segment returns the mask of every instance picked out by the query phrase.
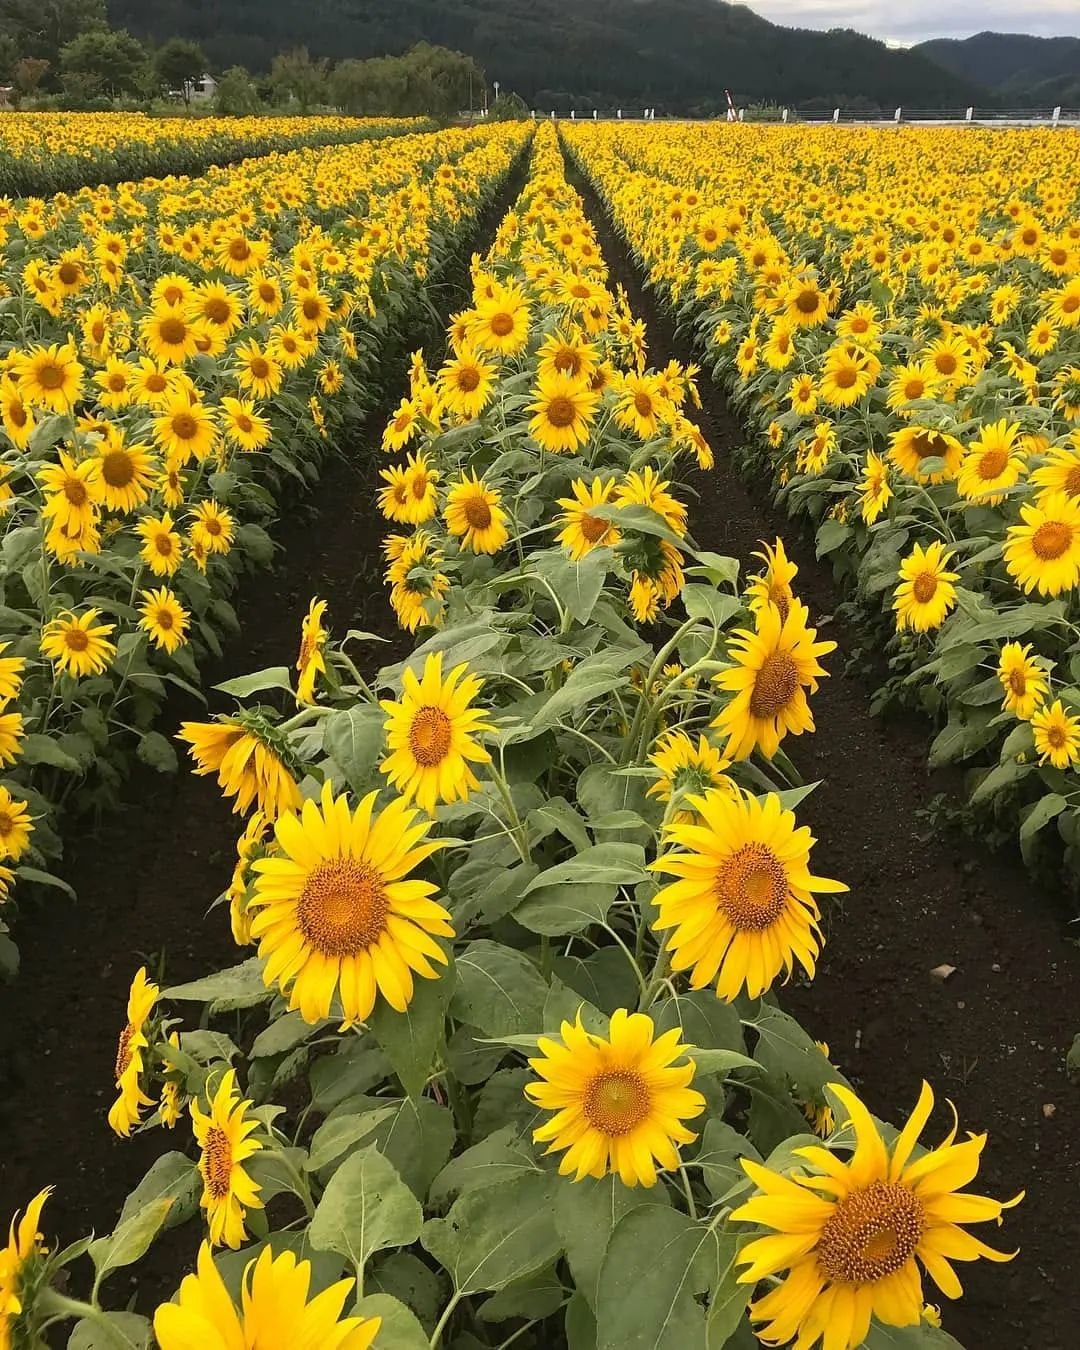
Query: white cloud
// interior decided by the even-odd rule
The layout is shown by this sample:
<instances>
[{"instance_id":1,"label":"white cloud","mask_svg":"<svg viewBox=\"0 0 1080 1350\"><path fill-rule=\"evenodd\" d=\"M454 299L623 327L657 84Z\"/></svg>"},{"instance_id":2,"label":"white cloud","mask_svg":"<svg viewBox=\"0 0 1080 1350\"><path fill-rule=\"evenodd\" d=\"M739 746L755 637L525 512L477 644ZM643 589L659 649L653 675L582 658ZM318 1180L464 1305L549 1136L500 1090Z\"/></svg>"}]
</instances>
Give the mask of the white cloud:
<instances>
[{"instance_id":1,"label":"white cloud","mask_svg":"<svg viewBox=\"0 0 1080 1350\"><path fill-rule=\"evenodd\" d=\"M1018 8L1015 0L956 0L945 12L939 0L908 0L901 6L893 0L750 0L750 9L779 24L820 29L846 26L901 46L933 37L965 37L980 31L1021 32L1044 36L1069 35L1080 36L1080 4L1075 0L1033 0L1029 7Z\"/></svg>"}]
</instances>

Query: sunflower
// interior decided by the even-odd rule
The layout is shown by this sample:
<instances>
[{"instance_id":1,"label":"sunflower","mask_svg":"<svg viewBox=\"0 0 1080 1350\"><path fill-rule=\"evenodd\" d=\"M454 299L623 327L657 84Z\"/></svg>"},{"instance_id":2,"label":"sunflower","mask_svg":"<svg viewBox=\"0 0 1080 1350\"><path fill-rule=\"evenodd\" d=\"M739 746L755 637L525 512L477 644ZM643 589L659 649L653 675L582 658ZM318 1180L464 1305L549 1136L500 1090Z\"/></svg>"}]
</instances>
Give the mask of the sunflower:
<instances>
[{"instance_id":1,"label":"sunflower","mask_svg":"<svg viewBox=\"0 0 1080 1350\"><path fill-rule=\"evenodd\" d=\"M238 946L246 946L252 942L251 925L252 915L247 905L248 895L252 883L251 864L256 855L261 856L266 851L265 838L271 824L260 810L256 810L249 818L236 844L237 856L229 886L225 894L230 906L230 922L233 939Z\"/></svg>"},{"instance_id":2,"label":"sunflower","mask_svg":"<svg viewBox=\"0 0 1080 1350\"><path fill-rule=\"evenodd\" d=\"M756 748L771 760L787 733L798 735L815 729L805 690L816 692L819 677L826 675L817 658L835 650L835 641L818 642L815 628L807 627L808 608L794 597L784 618L775 605L767 604L755 615L755 631L737 629L728 653L735 665L714 677L716 684L735 695L712 723L729 737L725 753L736 760L746 759Z\"/></svg>"},{"instance_id":3,"label":"sunflower","mask_svg":"<svg viewBox=\"0 0 1080 1350\"><path fill-rule=\"evenodd\" d=\"M815 281L808 276L792 282L784 298L784 312L788 320L794 325L800 327L818 327L825 323L828 317L829 306L826 294L819 290Z\"/></svg>"},{"instance_id":4,"label":"sunflower","mask_svg":"<svg viewBox=\"0 0 1080 1350\"><path fill-rule=\"evenodd\" d=\"M318 676L326 672L324 650L329 633L322 623L328 603L313 596L301 627L301 639L295 668L298 672L297 687L297 701L305 706L315 702L315 687Z\"/></svg>"},{"instance_id":5,"label":"sunflower","mask_svg":"<svg viewBox=\"0 0 1080 1350\"><path fill-rule=\"evenodd\" d=\"M632 471L627 474L623 482L616 487L614 501L618 507L642 505L650 508L659 515L674 534L684 535L687 527L687 508L666 490L670 487L669 481L661 479L659 473L650 465L646 465L642 472Z\"/></svg>"},{"instance_id":6,"label":"sunflower","mask_svg":"<svg viewBox=\"0 0 1080 1350\"><path fill-rule=\"evenodd\" d=\"M104 369L96 373L94 378L102 392L98 396L98 401L101 406L112 410L119 410L129 405L133 400L132 377L134 368L131 364L116 357L109 357L106 361Z\"/></svg>"},{"instance_id":7,"label":"sunflower","mask_svg":"<svg viewBox=\"0 0 1080 1350\"><path fill-rule=\"evenodd\" d=\"M166 404L174 388L172 376L166 363L156 361L148 357L141 357L137 366L133 367L130 377L132 395L135 402L141 406L159 409Z\"/></svg>"},{"instance_id":8,"label":"sunflower","mask_svg":"<svg viewBox=\"0 0 1080 1350\"><path fill-rule=\"evenodd\" d=\"M400 451L420 432L419 407L414 400L404 397L384 429L382 440L382 450L389 452Z\"/></svg>"},{"instance_id":9,"label":"sunflower","mask_svg":"<svg viewBox=\"0 0 1080 1350\"><path fill-rule=\"evenodd\" d=\"M680 1042L680 1027L657 1036L651 1017L619 1008L611 1016L608 1039L587 1032L579 1021L561 1023L560 1038L539 1037L537 1056L528 1063L542 1081L525 1084L525 1095L536 1107L556 1113L532 1133L535 1142L548 1144L547 1153L561 1152L559 1175L573 1175L574 1181L616 1173L624 1185L651 1187L657 1182L657 1166L674 1171L679 1165L678 1145L691 1143L697 1137L682 1122L700 1115L706 1108L705 1098L690 1086L696 1071L692 1060L681 1061L689 1048Z\"/></svg>"},{"instance_id":10,"label":"sunflower","mask_svg":"<svg viewBox=\"0 0 1080 1350\"><path fill-rule=\"evenodd\" d=\"M1080 581L1080 502L1063 491L1048 491L1034 503L1021 505L1020 511L1023 523L1009 527L1003 552L1008 572L1027 594L1036 590L1041 594L1054 596L1073 589Z\"/></svg>"},{"instance_id":11,"label":"sunflower","mask_svg":"<svg viewBox=\"0 0 1080 1350\"><path fill-rule=\"evenodd\" d=\"M233 373L240 390L256 398L264 399L272 397L281 389L283 378L282 364L253 340L235 347Z\"/></svg>"},{"instance_id":12,"label":"sunflower","mask_svg":"<svg viewBox=\"0 0 1080 1350\"><path fill-rule=\"evenodd\" d=\"M1058 446L1049 450L1041 466L1032 473L1030 481L1035 486L1043 490L1064 492L1073 499L1080 499L1080 437L1073 435L1071 446Z\"/></svg>"},{"instance_id":13,"label":"sunflower","mask_svg":"<svg viewBox=\"0 0 1080 1350\"><path fill-rule=\"evenodd\" d=\"M438 387L443 403L451 414L466 421L479 417L490 401L497 371L494 365L486 361L466 342L458 350L454 356L444 364L438 375Z\"/></svg>"},{"instance_id":14,"label":"sunflower","mask_svg":"<svg viewBox=\"0 0 1080 1350\"><path fill-rule=\"evenodd\" d=\"M36 427L36 423L32 412L23 397L15 380L9 375L4 375L0 380L0 416L5 432L17 449L25 449Z\"/></svg>"},{"instance_id":15,"label":"sunflower","mask_svg":"<svg viewBox=\"0 0 1080 1350\"><path fill-rule=\"evenodd\" d=\"M521 351L528 343L531 318L531 313L525 294L514 285L499 289L492 298L483 300L477 305L468 329L470 341L481 351L511 357Z\"/></svg>"},{"instance_id":16,"label":"sunflower","mask_svg":"<svg viewBox=\"0 0 1080 1350\"><path fill-rule=\"evenodd\" d=\"M265 447L271 439L272 429L268 420L257 409L252 400L223 396L221 400L222 418L222 428L226 441L246 452L255 452Z\"/></svg>"},{"instance_id":17,"label":"sunflower","mask_svg":"<svg viewBox=\"0 0 1080 1350\"><path fill-rule=\"evenodd\" d=\"M824 361L820 384L821 399L835 407L848 407L853 405L868 392L875 382L879 365L874 358L857 347L846 344L841 344L829 350Z\"/></svg>"},{"instance_id":18,"label":"sunflower","mask_svg":"<svg viewBox=\"0 0 1080 1350\"><path fill-rule=\"evenodd\" d=\"M176 531L170 514L166 511L161 518L145 517L135 527L143 542L139 555L155 576L172 576L178 569L183 559L183 547L180 535Z\"/></svg>"},{"instance_id":19,"label":"sunflower","mask_svg":"<svg viewBox=\"0 0 1080 1350\"><path fill-rule=\"evenodd\" d=\"M234 1070L230 1069L224 1074L216 1091L208 1100L209 1111L205 1114L194 1099L190 1107L195 1138L201 1150L198 1166L203 1180L201 1207L206 1210L211 1244L238 1249L246 1237L244 1219L247 1208L263 1208L263 1203L258 1196L261 1186L252 1180L242 1166L243 1162L264 1147L261 1141L250 1137L259 1127L259 1119L246 1113L252 1101L241 1100Z\"/></svg>"},{"instance_id":20,"label":"sunflower","mask_svg":"<svg viewBox=\"0 0 1080 1350\"><path fill-rule=\"evenodd\" d=\"M170 366L182 365L197 353L197 329L194 316L185 303L171 304L164 302L156 302L151 311L140 323L140 335L142 344L153 361Z\"/></svg>"},{"instance_id":21,"label":"sunflower","mask_svg":"<svg viewBox=\"0 0 1080 1350\"><path fill-rule=\"evenodd\" d=\"M745 1158L740 1160L757 1193L729 1217L775 1230L742 1247L735 1261L748 1267L738 1278L746 1285L788 1274L749 1309L752 1321L769 1323L757 1335L771 1345L793 1341L809 1350L821 1340L828 1350L853 1350L867 1339L872 1317L889 1326L915 1326L923 1319L924 1305L920 1263L946 1297L959 1297L963 1290L950 1262L985 1258L1002 1263L1013 1258L989 1247L961 1228L960 1224L1001 1220L1002 1213L1023 1197L1005 1203L957 1190L975 1177L987 1136L975 1135L956 1145L954 1128L940 1146L911 1158L934 1105L933 1092L924 1082L916 1108L892 1143L887 1144L861 1100L841 1083L828 1086L847 1111L856 1146L847 1163L819 1144L795 1149L800 1164L785 1174Z\"/></svg>"},{"instance_id":22,"label":"sunflower","mask_svg":"<svg viewBox=\"0 0 1080 1350\"><path fill-rule=\"evenodd\" d=\"M108 1123L115 1133L128 1138L133 1127L141 1122L141 1108L154 1104L142 1090L141 1079L144 1067L143 1052L149 1045L145 1032L145 1025L159 997L159 988L147 979L146 968L138 969L131 986L127 1003L127 1021L119 1037L114 1077L120 1095L108 1112Z\"/></svg>"},{"instance_id":23,"label":"sunflower","mask_svg":"<svg viewBox=\"0 0 1080 1350\"><path fill-rule=\"evenodd\" d=\"M203 462L215 448L218 434L213 410L188 391L178 390L170 396L162 411L153 420L154 439L167 456L183 463L193 460Z\"/></svg>"},{"instance_id":24,"label":"sunflower","mask_svg":"<svg viewBox=\"0 0 1080 1350\"><path fill-rule=\"evenodd\" d=\"M461 547L479 554L495 554L510 537L506 526L507 514L500 506L501 493L487 486L475 473L471 476L465 475L447 490L444 517L449 533L461 538Z\"/></svg>"},{"instance_id":25,"label":"sunflower","mask_svg":"<svg viewBox=\"0 0 1080 1350\"><path fill-rule=\"evenodd\" d=\"M149 499L155 483L156 465L148 446L141 444L127 445L121 428L110 424L105 431L105 438L97 447L101 491L105 507L113 511L129 514Z\"/></svg>"},{"instance_id":26,"label":"sunflower","mask_svg":"<svg viewBox=\"0 0 1080 1350\"><path fill-rule=\"evenodd\" d=\"M266 986L277 986L306 1021L314 1023L329 1016L337 994L346 1027L369 1017L378 991L397 1012L405 1012L413 995L413 973L431 979L438 977L430 962L446 965L448 958L434 937L453 938L449 913L431 898L438 887L407 875L443 844L425 839L430 826L399 797L380 813L373 812L378 792L369 793L352 812L344 795L335 798L330 782L323 784L321 803L306 801L301 815L289 811L276 824L277 855L255 860L256 883L249 904Z\"/></svg>"},{"instance_id":27,"label":"sunflower","mask_svg":"<svg viewBox=\"0 0 1080 1350\"><path fill-rule=\"evenodd\" d=\"M893 606L898 632L908 628L920 633L939 628L956 602L956 585L959 574L948 571L946 565L951 555L941 541L934 541L924 549L920 544L915 544L911 553L901 562L899 574L900 581L895 590Z\"/></svg>"},{"instance_id":28,"label":"sunflower","mask_svg":"<svg viewBox=\"0 0 1080 1350\"><path fill-rule=\"evenodd\" d=\"M0 706L17 698L22 685L22 673L26 664L26 658L19 656L8 657L4 655L11 642L0 642Z\"/></svg>"},{"instance_id":29,"label":"sunflower","mask_svg":"<svg viewBox=\"0 0 1080 1350\"><path fill-rule=\"evenodd\" d=\"M534 392L535 398L527 409L534 414L529 423L529 433L543 449L553 453L574 452L588 441L601 397L585 380L561 373L541 374Z\"/></svg>"},{"instance_id":30,"label":"sunflower","mask_svg":"<svg viewBox=\"0 0 1080 1350\"><path fill-rule=\"evenodd\" d=\"M924 361L898 365L893 368L887 392L886 404L889 409L903 417L911 415L906 405L914 401L932 397L942 382L942 378L931 363Z\"/></svg>"},{"instance_id":31,"label":"sunflower","mask_svg":"<svg viewBox=\"0 0 1080 1350\"><path fill-rule=\"evenodd\" d=\"M1050 762L1055 769L1066 769L1080 761L1080 718L1067 713L1060 699L1049 706L1044 706L1032 714L1031 723L1035 747L1040 756L1040 764Z\"/></svg>"},{"instance_id":32,"label":"sunflower","mask_svg":"<svg viewBox=\"0 0 1080 1350\"><path fill-rule=\"evenodd\" d=\"M489 763L490 756L474 737L493 728L482 710L473 705L482 689L482 681L467 672L467 665L458 665L443 679L441 651L427 655L420 680L410 668L404 671L400 701L384 700L380 703L387 716L385 727L389 756L381 762L381 770L407 803L415 801L422 810L433 816L438 802L450 803L465 798L480 785L469 765Z\"/></svg>"},{"instance_id":33,"label":"sunflower","mask_svg":"<svg viewBox=\"0 0 1080 1350\"><path fill-rule=\"evenodd\" d=\"M235 1305L215 1264L210 1245L203 1242L198 1253L196 1273L185 1276L175 1301L159 1305L154 1316L154 1334L159 1350L229 1350L249 1346L264 1350L370 1350L382 1322L381 1317L339 1319L356 1282L352 1278L337 1281L308 1302L313 1267L287 1250L275 1256L270 1246L264 1246L257 1259L248 1263L242 1276L240 1308Z\"/></svg>"},{"instance_id":34,"label":"sunflower","mask_svg":"<svg viewBox=\"0 0 1080 1350\"><path fill-rule=\"evenodd\" d=\"M193 518L190 530L191 538L200 542L210 553L227 554L231 549L235 532L234 520L230 512L211 498L207 498L193 508L191 514Z\"/></svg>"},{"instance_id":35,"label":"sunflower","mask_svg":"<svg viewBox=\"0 0 1080 1350\"><path fill-rule=\"evenodd\" d=\"M100 462L94 458L78 461L61 449L58 465L46 464L37 474L38 481L48 494L42 509L42 516L60 529L70 534L81 533L92 527L97 519L97 509L104 497Z\"/></svg>"},{"instance_id":36,"label":"sunflower","mask_svg":"<svg viewBox=\"0 0 1080 1350\"><path fill-rule=\"evenodd\" d=\"M599 362L599 352L596 346L584 340L578 329L568 336L559 331L548 336L537 350L538 370L540 377L564 375L576 380L589 381Z\"/></svg>"},{"instance_id":37,"label":"sunflower","mask_svg":"<svg viewBox=\"0 0 1080 1350\"><path fill-rule=\"evenodd\" d=\"M117 647L109 639L115 628L114 624L97 622L101 612L98 608L89 608L79 615L66 611L43 627L39 650L54 663L58 673L70 675L74 679L103 673L116 655Z\"/></svg>"},{"instance_id":38,"label":"sunflower","mask_svg":"<svg viewBox=\"0 0 1080 1350\"><path fill-rule=\"evenodd\" d=\"M655 375L630 373L624 376L619 385L615 416L619 425L631 431L643 442L660 435L661 427L671 419L672 408L661 392L659 378Z\"/></svg>"},{"instance_id":39,"label":"sunflower","mask_svg":"<svg viewBox=\"0 0 1080 1350\"><path fill-rule=\"evenodd\" d=\"M1019 424L1003 420L983 426L979 438L972 442L962 462L956 485L958 493L967 499L991 506L998 505L1004 498L1005 491L1017 483L1024 472L1025 460Z\"/></svg>"},{"instance_id":40,"label":"sunflower","mask_svg":"<svg viewBox=\"0 0 1080 1350\"><path fill-rule=\"evenodd\" d=\"M899 468L920 483L935 484L957 477L964 455L962 443L949 434L919 425L912 425L895 430L890 437L889 459ZM929 459L942 461L941 465L928 473L923 470L923 462Z\"/></svg>"},{"instance_id":41,"label":"sunflower","mask_svg":"<svg viewBox=\"0 0 1080 1350\"><path fill-rule=\"evenodd\" d=\"M19 394L29 404L43 407L54 413L68 413L81 397L83 390L83 366L78 362L75 348L68 343L46 347L36 346L14 363L13 369L18 381Z\"/></svg>"},{"instance_id":42,"label":"sunflower","mask_svg":"<svg viewBox=\"0 0 1080 1350\"><path fill-rule=\"evenodd\" d=\"M685 809L684 800L690 794L700 795L710 789L720 789L733 793L738 792L735 784L724 772L731 763L701 734L696 745L686 732L674 730L659 736L648 762L660 773L659 779L648 788L647 795L656 797L663 803L673 802L676 807L670 818L674 824L692 824L699 819L694 811Z\"/></svg>"},{"instance_id":43,"label":"sunflower","mask_svg":"<svg viewBox=\"0 0 1080 1350\"><path fill-rule=\"evenodd\" d=\"M588 486L583 479L575 479L572 485L573 497L557 499L563 510L556 523L563 526L557 537L558 542L567 549L572 560L577 562L594 549L602 546L613 547L619 542L621 535L615 523L591 514L595 507L613 505L617 483L614 478L604 479L596 476Z\"/></svg>"},{"instance_id":44,"label":"sunflower","mask_svg":"<svg viewBox=\"0 0 1080 1350\"><path fill-rule=\"evenodd\" d=\"M683 851L663 853L650 867L682 878L662 888L652 902L660 912L652 927L657 931L673 930L665 942L675 971L690 970L690 985L697 990L715 981L717 996L731 1002L744 987L752 999L766 992L781 974L789 976L796 961L812 978L821 944L820 912L813 893L838 893L848 890L842 883L810 874L810 851L815 841L807 827L797 827L794 814L784 809L775 793L760 799L715 789L686 799L701 819L698 823L670 825L667 835Z\"/></svg>"},{"instance_id":45,"label":"sunflower","mask_svg":"<svg viewBox=\"0 0 1080 1350\"><path fill-rule=\"evenodd\" d=\"M762 542L763 552L752 554L766 565L764 573L752 579L747 589L747 602L751 611L756 614L770 604L776 606L783 621L787 616L791 601L795 598L791 583L798 572L798 566L787 557L783 541L778 537L772 546Z\"/></svg>"},{"instance_id":46,"label":"sunflower","mask_svg":"<svg viewBox=\"0 0 1080 1350\"><path fill-rule=\"evenodd\" d=\"M0 712L0 766L10 765L16 761L22 751L21 743L25 734L24 716L18 712Z\"/></svg>"},{"instance_id":47,"label":"sunflower","mask_svg":"<svg viewBox=\"0 0 1080 1350\"><path fill-rule=\"evenodd\" d=\"M803 416L808 416L816 410L817 404L817 390L813 377L807 373L795 377L788 388L787 397L793 411Z\"/></svg>"},{"instance_id":48,"label":"sunflower","mask_svg":"<svg viewBox=\"0 0 1080 1350\"><path fill-rule=\"evenodd\" d=\"M1020 720L1030 720L1048 692L1049 685L1045 670L1030 658L1031 646L1010 642L1003 647L1000 655L997 673L1004 694L1003 711L1009 711Z\"/></svg>"},{"instance_id":49,"label":"sunflower","mask_svg":"<svg viewBox=\"0 0 1080 1350\"><path fill-rule=\"evenodd\" d=\"M26 852L30 845L30 837L34 829L27 802L13 797L7 788L0 784L0 859L10 859L15 862Z\"/></svg>"},{"instance_id":50,"label":"sunflower","mask_svg":"<svg viewBox=\"0 0 1080 1350\"><path fill-rule=\"evenodd\" d=\"M140 594L143 603L139 606L140 626L150 637L155 646L171 654L186 642L187 629L190 622L190 614L183 607L174 593L165 586L155 590L143 590Z\"/></svg>"},{"instance_id":51,"label":"sunflower","mask_svg":"<svg viewBox=\"0 0 1080 1350\"><path fill-rule=\"evenodd\" d=\"M32 1269L38 1257L45 1253L40 1243L41 1212L53 1189L49 1186L38 1193L21 1216L17 1213L11 1222L7 1245L0 1249L0 1346L4 1350L24 1344L42 1343L25 1324L32 1311L25 1302L28 1295L32 1298L39 1282L38 1273Z\"/></svg>"},{"instance_id":52,"label":"sunflower","mask_svg":"<svg viewBox=\"0 0 1080 1350\"><path fill-rule=\"evenodd\" d=\"M254 801L269 819L274 820L283 812L298 809L302 799L299 789L277 750L263 730L236 718L224 717L209 723L183 722L178 737L190 745L190 752L196 763L195 773L200 776L217 772L219 786L225 796L236 796L234 812L245 813Z\"/></svg>"},{"instance_id":53,"label":"sunflower","mask_svg":"<svg viewBox=\"0 0 1080 1350\"><path fill-rule=\"evenodd\" d=\"M879 517L894 494L888 479L888 468L885 462L871 450L866 452L865 474L860 487L861 508L862 518L867 525L872 525Z\"/></svg>"}]
</instances>

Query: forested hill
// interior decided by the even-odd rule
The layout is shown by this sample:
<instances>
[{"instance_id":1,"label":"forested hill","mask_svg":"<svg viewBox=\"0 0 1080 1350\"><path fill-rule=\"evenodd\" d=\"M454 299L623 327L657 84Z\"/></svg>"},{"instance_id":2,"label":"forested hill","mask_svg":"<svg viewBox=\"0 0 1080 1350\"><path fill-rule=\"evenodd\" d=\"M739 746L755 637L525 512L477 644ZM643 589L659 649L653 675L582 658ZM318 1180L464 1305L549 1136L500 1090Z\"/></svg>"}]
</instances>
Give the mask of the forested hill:
<instances>
[{"instance_id":1,"label":"forested hill","mask_svg":"<svg viewBox=\"0 0 1080 1350\"><path fill-rule=\"evenodd\" d=\"M1011 98L1024 102L1062 103L1074 106L1080 103L1080 37L1043 38L1022 34L983 32L964 40L946 39L928 41L913 49L956 76L995 90L1006 103Z\"/></svg>"},{"instance_id":2,"label":"forested hill","mask_svg":"<svg viewBox=\"0 0 1080 1350\"><path fill-rule=\"evenodd\" d=\"M305 44L313 55L340 59L400 53L423 39L475 56L490 77L537 106L566 105L570 94L580 106L649 103L668 111L712 111L723 107L725 85L741 98L797 104L812 100L957 107L978 94L969 83L916 54L896 50L846 29L823 32L777 27L743 6L710 0L399 0L136 0L109 0L110 21L157 42L178 34L198 41L218 69L237 63L261 72L281 49Z\"/></svg>"}]
</instances>

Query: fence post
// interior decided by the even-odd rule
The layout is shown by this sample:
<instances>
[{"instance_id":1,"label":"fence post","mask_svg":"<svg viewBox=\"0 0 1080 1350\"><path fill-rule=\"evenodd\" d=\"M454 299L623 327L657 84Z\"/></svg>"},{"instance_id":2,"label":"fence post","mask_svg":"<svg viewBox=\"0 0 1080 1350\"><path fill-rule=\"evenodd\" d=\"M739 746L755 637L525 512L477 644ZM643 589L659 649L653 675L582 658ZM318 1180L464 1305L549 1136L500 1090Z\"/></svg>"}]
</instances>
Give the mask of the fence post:
<instances>
[{"instance_id":1,"label":"fence post","mask_svg":"<svg viewBox=\"0 0 1080 1350\"><path fill-rule=\"evenodd\" d=\"M782 119L783 123L787 123L789 119L789 110L786 106L782 111Z\"/></svg>"},{"instance_id":2,"label":"fence post","mask_svg":"<svg viewBox=\"0 0 1080 1350\"><path fill-rule=\"evenodd\" d=\"M551 110L550 116L552 121L554 121L556 117L556 115L555 110Z\"/></svg>"},{"instance_id":3,"label":"fence post","mask_svg":"<svg viewBox=\"0 0 1080 1350\"><path fill-rule=\"evenodd\" d=\"M598 118L598 112L595 108L593 111L593 119L595 122Z\"/></svg>"},{"instance_id":4,"label":"fence post","mask_svg":"<svg viewBox=\"0 0 1080 1350\"><path fill-rule=\"evenodd\" d=\"M617 119L622 120L623 113L620 107L617 111Z\"/></svg>"},{"instance_id":5,"label":"fence post","mask_svg":"<svg viewBox=\"0 0 1080 1350\"><path fill-rule=\"evenodd\" d=\"M836 124L839 122L840 114L840 109L835 107L833 114L833 123Z\"/></svg>"},{"instance_id":6,"label":"fence post","mask_svg":"<svg viewBox=\"0 0 1080 1350\"><path fill-rule=\"evenodd\" d=\"M576 110L572 109L570 115L572 121L576 121Z\"/></svg>"},{"instance_id":7,"label":"fence post","mask_svg":"<svg viewBox=\"0 0 1080 1350\"><path fill-rule=\"evenodd\" d=\"M901 120L902 112L902 107L896 107L894 114L894 119L895 123L899 124Z\"/></svg>"},{"instance_id":8,"label":"fence post","mask_svg":"<svg viewBox=\"0 0 1080 1350\"><path fill-rule=\"evenodd\" d=\"M965 121L970 122L973 120L974 107L970 106L966 108L965 117Z\"/></svg>"},{"instance_id":9,"label":"fence post","mask_svg":"<svg viewBox=\"0 0 1080 1350\"><path fill-rule=\"evenodd\" d=\"M1052 125L1056 127L1059 125L1061 116L1062 108L1060 105L1054 107L1052 115Z\"/></svg>"}]
</instances>

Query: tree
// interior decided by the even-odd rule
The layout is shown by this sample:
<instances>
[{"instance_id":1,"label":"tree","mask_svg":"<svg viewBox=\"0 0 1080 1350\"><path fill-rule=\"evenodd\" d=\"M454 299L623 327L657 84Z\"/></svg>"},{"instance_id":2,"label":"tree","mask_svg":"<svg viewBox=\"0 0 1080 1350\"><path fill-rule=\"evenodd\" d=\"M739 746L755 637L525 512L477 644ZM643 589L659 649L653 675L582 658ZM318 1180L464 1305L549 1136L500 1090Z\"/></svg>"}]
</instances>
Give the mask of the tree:
<instances>
[{"instance_id":1,"label":"tree","mask_svg":"<svg viewBox=\"0 0 1080 1350\"><path fill-rule=\"evenodd\" d=\"M13 82L21 95L28 96L34 93L50 68L50 63L46 60L33 57L26 57L17 61L12 71Z\"/></svg>"},{"instance_id":2,"label":"tree","mask_svg":"<svg viewBox=\"0 0 1080 1350\"><path fill-rule=\"evenodd\" d=\"M306 47L298 47L274 57L271 74L272 85L278 94L293 98L299 103L301 112L306 114L312 105L325 99L327 92L327 79L326 62L313 60Z\"/></svg>"},{"instance_id":3,"label":"tree","mask_svg":"<svg viewBox=\"0 0 1080 1350\"><path fill-rule=\"evenodd\" d=\"M51 68L58 69L61 48L80 35L94 29L107 29L105 0L0 0L0 31L11 37L22 56L48 62Z\"/></svg>"},{"instance_id":4,"label":"tree","mask_svg":"<svg viewBox=\"0 0 1080 1350\"><path fill-rule=\"evenodd\" d=\"M154 67L161 82L170 91L180 91L186 105L190 102L192 84L200 78L206 69L206 58L198 44L179 38L172 38L158 49L154 56Z\"/></svg>"},{"instance_id":5,"label":"tree","mask_svg":"<svg viewBox=\"0 0 1080 1350\"><path fill-rule=\"evenodd\" d=\"M411 115L450 116L469 104L470 88L479 103L485 80L483 72L472 58L450 50L424 43L416 45L401 57L378 57L365 60L351 60L340 63L329 76L330 96L336 107L356 115Z\"/></svg>"},{"instance_id":6,"label":"tree","mask_svg":"<svg viewBox=\"0 0 1080 1350\"><path fill-rule=\"evenodd\" d=\"M137 93L140 89L147 65L147 55L141 44L127 31L94 28L80 35L61 48L60 59L61 78L65 89L83 98L103 94L113 97L126 93Z\"/></svg>"},{"instance_id":7,"label":"tree","mask_svg":"<svg viewBox=\"0 0 1080 1350\"><path fill-rule=\"evenodd\" d=\"M215 108L218 114L226 116L237 116L248 115L258 110L260 102L258 92L248 71L243 66L233 66L223 73L218 83Z\"/></svg>"},{"instance_id":8,"label":"tree","mask_svg":"<svg viewBox=\"0 0 1080 1350\"><path fill-rule=\"evenodd\" d=\"M9 34L0 34L0 81L6 82L12 80L14 67L20 58L19 46Z\"/></svg>"}]
</instances>

